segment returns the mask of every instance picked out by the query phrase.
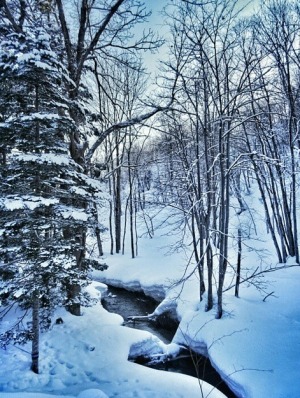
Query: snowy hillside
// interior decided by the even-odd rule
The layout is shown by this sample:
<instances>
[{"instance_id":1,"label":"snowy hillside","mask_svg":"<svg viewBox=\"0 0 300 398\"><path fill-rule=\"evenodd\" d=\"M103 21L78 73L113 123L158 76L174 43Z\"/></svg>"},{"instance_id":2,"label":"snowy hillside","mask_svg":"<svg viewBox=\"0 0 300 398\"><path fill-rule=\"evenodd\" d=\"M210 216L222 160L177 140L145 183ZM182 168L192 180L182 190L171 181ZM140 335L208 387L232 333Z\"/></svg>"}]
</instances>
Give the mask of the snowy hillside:
<instances>
[{"instance_id":1,"label":"snowy hillside","mask_svg":"<svg viewBox=\"0 0 300 398\"><path fill-rule=\"evenodd\" d=\"M300 312L298 303L300 299L300 267L292 266L293 261L282 267L277 264L278 270L265 273L255 282L266 289L264 294L249 283L242 284L239 298L234 297L233 289L226 292L224 298L225 314L221 320L215 320L215 310L205 313L205 301L199 304L198 293L198 278L192 277L176 287L172 287L174 281L183 276L186 259L183 254L164 255L167 243L171 243L172 237L158 235L151 239L142 239L140 243L141 256L133 260L125 256L115 256L107 258L109 269L98 275L99 279L109 284L142 290L147 294L156 297L163 280L166 297L157 310L161 312L175 306L181 322L173 342L190 346L196 351L203 352L207 350L212 363L238 397L249 398L271 397L276 398L284 397L295 398L300 396L299 366L300 350L299 340L300 330ZM252 248L245 256L244 263L248 265L252 263L252 271L260 262L261 254L259 250L255 252ZM260 238L257 247L263 246L264 228L261 224ZM264 264L272 260L272 254L268 259L264 252ZM272 264L269 269L275 269L276 264Z\"/></svg>"},{"instance_id":2,"label":"snowy hillside","mask_svg":"<svg viewBox=\"0 0 300 398\"><path fill-rule=\"evenodd\" d=\"M28 347L12 347L1 353L0 362L0 398L75 398L130 397L178 398L183 397L199 397L199 387L198 380L187 376L162 372L144 367L127 361L131 346L138 342L143 342L154 352L162 352L167 351L168 347L147 332L130 329L120 326L123 320L120 316L107 313L100 304L94 307L85 309L82 317L75 317L63 311L56 315L63 319L63 323L54 325L51 330L41 336L41 368L39 376L30 371L30 355ZM202 387L206 396L212 390L211 397L220 398L224 396L205 383ZM90 288L95 296L105 289L104 285L97 283Z\"/></svg>"},{"instance_id":3,"label":"snowy hillside","mask_svg":"<svg viewBox=\"0 0 300 398\"><path fill-rule=\"evenodd\" d=\"M75 317L62 310L55 316L63 319L63 324L54 324L50 331L41 335L41 372L37 376L30 371L30 347L10 347L1 353L0 398L47 398L42 394L49 393L56 397L99 398L103 396L114 397L180 397L184 398L201 396L198 381L190 377L146 368L127 361L131 346L138 342L144 342L140 347L148 347L151 352L176 352L176 345L188 345L197 352L207 352L212 363L238 397L249 398L272 397L298 398L300 394L299 369L300 348L299 343L300 327L299 292L300 270L298 266L292 267L292 262L282 269L264 274L260 281L271 294L267 297L250 284L241 284L240 298L235 298L232 289L225 293L224 301L225 313L221 320L215 320L215 310L204 312L205 301L198 303L198 279L193 275L183 283L173 285L184 275L187 252L166 254L166 249L174 240L174 236L165 234L168 227L155 232L154 238L142 237L139 241L140 256L133 260L127 255L104 256L109 268L105 272L95 271L93 277L106 283L135 290L141 290L157 299L164 293L165 298L157 309L157 314L175 307L181 324L169 348L147 332L122 327L121 316L107 313L100 304L84 310L83 317ZM217 398L223 395L201 381L205 397ZM251 249L245 257L245 265L252 259L254 270L260 253ZM105 285L95 282L89 289L95 297L105 290ZM161 217L155 221L161 223Z\"/></svg>"}]
</instances>

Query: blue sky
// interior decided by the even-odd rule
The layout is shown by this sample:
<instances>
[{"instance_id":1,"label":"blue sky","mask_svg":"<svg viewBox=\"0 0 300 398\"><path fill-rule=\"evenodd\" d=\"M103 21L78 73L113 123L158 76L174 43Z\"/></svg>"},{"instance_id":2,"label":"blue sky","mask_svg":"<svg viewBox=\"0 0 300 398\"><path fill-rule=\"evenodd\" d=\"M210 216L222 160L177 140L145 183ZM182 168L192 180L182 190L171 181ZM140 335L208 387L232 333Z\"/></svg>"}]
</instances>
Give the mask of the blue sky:
<instances>
[{"instance_id":1,"label":"blue sky","mask_svg":"<svg viewBox=\"0 0 300 398\"><path fill-rule=\"evenodd\" d=\"M137 29L146 29L151 28L155 32L162 36L163 36L167 33L168 29L164 21L165 17L161 14L164 7L171 3L171 0L146 0L144 1L147 11L152 11L152 15L149 17L149 21L143 25L139 25ZM152 71L160 69L159 59L164 59L167 50L167 46L162 46L158 54L144 54L144 58L147 68ZM253 9L253 7L257 6L260 0L239 0L238 3L240 7L246 6L248 4L247 8L249 11Z\"/></svg>"}]
</instances>

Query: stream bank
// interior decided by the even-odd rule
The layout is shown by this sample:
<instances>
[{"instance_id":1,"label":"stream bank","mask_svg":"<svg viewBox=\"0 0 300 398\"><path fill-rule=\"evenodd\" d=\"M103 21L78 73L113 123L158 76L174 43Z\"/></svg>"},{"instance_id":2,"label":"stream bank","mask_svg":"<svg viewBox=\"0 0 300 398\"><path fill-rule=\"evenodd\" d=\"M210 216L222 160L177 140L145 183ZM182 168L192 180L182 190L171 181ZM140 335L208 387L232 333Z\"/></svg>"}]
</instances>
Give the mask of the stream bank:
<instances>
[{"instance_id":1,"label":"stream bank","mask_svg":"<svg viewBox=\"0 0 300 398\"><path fill-rule=\"evenodd\" d=\"M107 311L119 314L124 318L124 326L148 331L167 344L171 343L178 326L178 322L165 314L160 316L154 321L144 320L134 321L128 321L128 317L133 316L146 316L153 313L158 304L158 302L142 293L129 291L125 289L108 286L108 290L102 298L102 305ZM135 362L156 369L185 374L191 376L204 380L219 390L229 398L236 398L236 395L232 392L213 367L208 358L187 349L181 351L179 356L168 360L164 362L149 362L147 358L138 357L133 359Z\"/></svg>"}]
</instances>

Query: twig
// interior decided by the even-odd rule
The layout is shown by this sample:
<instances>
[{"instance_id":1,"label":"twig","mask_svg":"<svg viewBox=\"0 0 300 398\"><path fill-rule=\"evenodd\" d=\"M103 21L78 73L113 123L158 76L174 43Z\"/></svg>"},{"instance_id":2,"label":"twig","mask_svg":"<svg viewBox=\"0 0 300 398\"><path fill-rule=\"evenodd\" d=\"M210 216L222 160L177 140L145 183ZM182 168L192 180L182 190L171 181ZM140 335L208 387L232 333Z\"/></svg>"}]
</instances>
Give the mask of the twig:
<instances>
[{"instance_id":1,"label":"twig","mask_svg":"<svg viewBox=\"0 0 300 398\"><path fill-rule=\"evenodd\" d=\"M271 292L264 297L263 302L265 302L268 297L273 295L274 294L274 290L273 292Z\"/></svg>"}]
</instances>

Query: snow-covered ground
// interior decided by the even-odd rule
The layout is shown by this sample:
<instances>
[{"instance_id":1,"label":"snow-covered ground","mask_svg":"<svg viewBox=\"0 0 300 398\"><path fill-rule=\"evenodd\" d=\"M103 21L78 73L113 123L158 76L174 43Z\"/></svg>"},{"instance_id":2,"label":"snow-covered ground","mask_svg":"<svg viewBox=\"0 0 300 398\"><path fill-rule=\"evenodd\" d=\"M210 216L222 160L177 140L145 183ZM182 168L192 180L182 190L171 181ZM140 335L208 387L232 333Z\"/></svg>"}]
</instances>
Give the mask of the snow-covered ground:
<instances>
[{"instance_id":1,"label":"snow-covered ground","mask_svg":"<svg viewBox=\"0 0 300 398\"><path fill-rule=\"evenodd\" d=\"M207 352L213 364L237 395L244 398L300 398L300 288L300 267L292 265L292 258L286 267L266 274L255 282L263 289L259 292L252 284L241 284L240 298L235 298L233 288L224 294L224 317L219 320L215 320L215 311L204 312L205 300L199 304L197 279L194 275L176 285L179 279L190 274L192 265L186 270L188 252L166 253L176 237L162 229L156 231L152 239L146 236L139 240L139 256L132 260L129 254L106 256L105 260L109 266L108 270L94 273L94 278L102 282L143 291L157 298L165 297L157 312L172 308L176 311L181 324L170 346L164 344L149 333L121 326L123 320L119 315L111 314L104 310L100 303L91 308L85 308L82 317L75 317L62 310L55 315L63 319L63 324L54 324L49 332L41 335L40 375L30 372L30 347L12 347L0 352L0 398L91 398L114 397L163 398L180 397L185 398L202 397L218 398L224 396L209 385L188 376L154 370L129 362L127 358L133 347L139 347L141 343L153 353L175 352L180 344L189 345L196 351ZM243 250L243 268L255 269L265 267L274 257L263 237L264 225L260 224L257 241L247 242ZM94 282L90 289L97 296L106 289L102 283ZM235 246L232 242L231 254L233 264L236 254ZM231 284L230 277L226 283Z\"/></svg>"},{"instance_id":2,"label":"snow-covered ground","mask_svg":"<svg viewBox=\"0 0 300 398\"><path fill-rule=\"evenodd\" d=\"M71 398L134 397L154 398L199 397L200 388L197 380L187 376L169 373L147 368L127 361L129 353L134 354L131 348L138 342L144 343L152 353L176 352L178 346L174 345L167 346L149 333L121 326L123 319L118 315L109 313L99 304L91 308L86 308L82 317L75 317L62 310L56 315L63 319L63 323L54 325L50 332L41 335L40 374L37 375L30 371L30 360L29 347L17 348L13 347L1 352L0 361L0 398L55 398L67 397ZM104 290L105 286L95 282L89 289L97 294ZM210 385L203 383L202 388L207 395L213 389ZM225 396L214 390L210 397L220 398Z\"/></svg>"},{"instance_id":3,"label":"snow-covered ground","mask_svg":"<svg viewBox=\"0 0 300 398\"><path fill-rule=\"evenodd\" d=\"M204 312L205 302L199 303L197 278L189 278L184 284L166 290L167 297L158 309L164 311L164 304L168 307L177 304L177 311L181 324L172 342L191 346L196 351L205 353L206 349L212 363L238 397L249 398L300 398L300 392L300 279L300 266L291 267L265 274L260 282L266 284L268 293L273 293L263 301L266 295L258 292L253 286L241 286L240 298L235 298L233 289L225 293L224 302L225 314L221 320L215 320L215 311ZM140 241L141 258L131 259L127 256L115 256L109 259L110 268L100 275L101 280L118 286L141 287L147 294L151 294L151 286L155 286L152 293L154 297L159 290L158 286L164 277L166 287L171 285L183 272L184 259L177 253L166 257L161 248L162 237L158 236L153 239Z\"/></svg>"}]
</instances>

